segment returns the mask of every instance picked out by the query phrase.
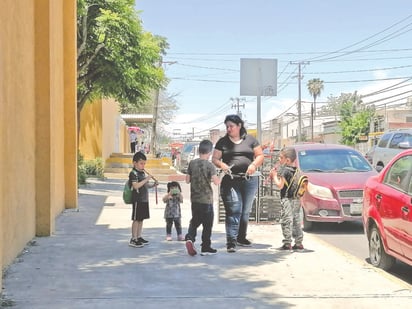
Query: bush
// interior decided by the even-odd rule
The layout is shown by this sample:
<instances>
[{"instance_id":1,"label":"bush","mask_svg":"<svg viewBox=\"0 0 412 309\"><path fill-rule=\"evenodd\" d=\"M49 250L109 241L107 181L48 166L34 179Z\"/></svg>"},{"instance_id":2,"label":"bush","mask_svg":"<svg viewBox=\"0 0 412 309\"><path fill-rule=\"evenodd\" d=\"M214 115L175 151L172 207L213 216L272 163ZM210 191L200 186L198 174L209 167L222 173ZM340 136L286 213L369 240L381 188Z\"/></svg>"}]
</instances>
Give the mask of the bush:
<instances>
[{"instance_id":1,"label":"bush","mask_svg":"<svg viewBox=\"0 0 412 309\"><path fill-rule=\"evenodd\" d=\"M102 158L97 158L93 160L84 161L84 165L86 173L86 175L91 176L95 176L100 178L104 178L104 171L103 162Z\"/></svg>"},{"instance_id":2,"label":"bush","mask_svg":"<svg viewBox=\"0 0 412 309\"><path fill-rule=\"evenodd\" d=\"M86 184L87 174L86 175L86 170L84 165L79 165L78 168L78 183L81 184Z\"/></svg>"},{"instance_id":3,"label":"bush","mask_svg":"<svg viewBox=\"0 0 412 309\"><path fill-rule=\"evenodd\" d=\"M86 184L87 177L92 176L94 176L100 178L104 178L104 171L103 162L102 158L97 158L93 160L84 160L83 156L79 153L78 158L78 183L81 184Z\"/></svg>"}]
</instances>

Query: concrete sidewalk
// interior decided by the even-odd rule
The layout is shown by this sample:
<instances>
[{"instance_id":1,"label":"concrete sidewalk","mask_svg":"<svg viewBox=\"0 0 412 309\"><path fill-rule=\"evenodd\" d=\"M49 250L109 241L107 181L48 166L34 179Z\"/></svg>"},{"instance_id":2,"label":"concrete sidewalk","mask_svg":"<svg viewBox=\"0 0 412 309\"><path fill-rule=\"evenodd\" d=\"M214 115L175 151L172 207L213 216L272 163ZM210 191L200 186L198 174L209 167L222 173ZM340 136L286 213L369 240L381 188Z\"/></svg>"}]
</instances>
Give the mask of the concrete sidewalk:
<instances>
[{"instance_id":1,"label":"concrete sidewalk","mask_svg":"<svg viewBox=\"0 0 412 309\"><path fill-rule=\"evenodd\" d=\"M304 252L285 253L272 248L280 246L282 237L279 224L250 224L248 236L255 244L249 248L241 248L235 253L226 253L224 225L216 223L213 230L212 241L218 252L215 256L188 256L183 242L165 240L165 223L163 217L164 206L161 200L166 191L165 183L158 188L158 204L156 205L154 191L150 193L151 218L144 222L143 237L150 240L150 244L142 248L128 247L130 236L130 206L123 204L121 196L124 180L118 179L108 179L104 181L89 180L89 184L80 189L79 210L66 210L57 219L55 236L43 238L35 238L7 270L4 277L2 303L17 308L43 309L48 308L187 308L347 308L409 308L412 300L412 286L351 256L331 247L309 234L305 234L304 245L308 249ZM184 232L186 232L190 218L189 187L183 183L185 201L182 208Z\"/></svg>"}]
</instances>

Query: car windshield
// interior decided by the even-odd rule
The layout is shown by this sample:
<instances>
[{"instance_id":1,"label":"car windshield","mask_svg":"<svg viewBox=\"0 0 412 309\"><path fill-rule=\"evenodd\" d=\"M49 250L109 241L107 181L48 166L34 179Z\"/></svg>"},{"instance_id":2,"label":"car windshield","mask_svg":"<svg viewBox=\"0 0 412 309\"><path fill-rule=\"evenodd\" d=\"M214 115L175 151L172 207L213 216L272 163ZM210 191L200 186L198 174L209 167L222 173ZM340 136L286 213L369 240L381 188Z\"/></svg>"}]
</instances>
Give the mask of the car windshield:
<instances>
[{"instance_id":1,"label":"car windshield","mask_svg":"<svg viewBox=\"0 0 412 309\"><path fill-rule=\"evenodd\" d=\"M300 169L305 172L364 172L371 171L372 168L365 158L355 151L343 149L319 149L315 150L302 150L298 151L298 160Z\"/></svg>"},{"instance_id":2,"label":"car windshield","mask_svg":"<svg viewBox=\"0 0 412 309\"><path fill-rule=\"evenodd\" d=\"M186 143L183 148L182 151L184 153L190 153L195 145L198 145L195 143Z\"/></svg>"}]
</instances>

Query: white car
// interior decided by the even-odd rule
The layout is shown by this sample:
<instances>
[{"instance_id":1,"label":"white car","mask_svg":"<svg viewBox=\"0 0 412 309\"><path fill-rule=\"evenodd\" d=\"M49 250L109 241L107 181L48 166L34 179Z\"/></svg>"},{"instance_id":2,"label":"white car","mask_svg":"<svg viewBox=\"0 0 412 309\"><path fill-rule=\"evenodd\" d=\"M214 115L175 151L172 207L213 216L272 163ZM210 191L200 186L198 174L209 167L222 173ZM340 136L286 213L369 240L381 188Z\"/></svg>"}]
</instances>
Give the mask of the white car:
<instances>
[{"instance_id":1,"label":"white car","mask_svg":"<svg viewBox=\"0 0 412 309\"><path fill-rule=\"evenodd\" d=\"M399 129L389 131L383 134L375 148L372 161L372 165L379 171L383 169L389 162L393 158L399 153L406 149L412 148L412 129Z\"/></svg>"}]
</instances>

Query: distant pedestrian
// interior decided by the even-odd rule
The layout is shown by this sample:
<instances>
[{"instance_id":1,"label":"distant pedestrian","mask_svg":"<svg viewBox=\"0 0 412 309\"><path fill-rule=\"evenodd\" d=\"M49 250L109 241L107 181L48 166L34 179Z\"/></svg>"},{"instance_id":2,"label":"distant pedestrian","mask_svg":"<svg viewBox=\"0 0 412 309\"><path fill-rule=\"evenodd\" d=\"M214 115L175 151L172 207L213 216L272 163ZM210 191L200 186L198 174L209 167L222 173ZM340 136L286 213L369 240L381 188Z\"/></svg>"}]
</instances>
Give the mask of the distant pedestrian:
<instances>
[{"instance_id":1,"label":"distant pedestrian","mask_svg":"<svg viewBox=\"0 0 412 309\"><path fill-rule=\"evenodd\" d=\"M181 241L185 240L182 234L181 215L181 207L180 205L183 201L183 196L181 191L181 187L179 183L175 181L167 183L167 194L163 198L163 202L166 204L164 213L164 217L166 221L166 240L171 242L172 238L172 228L174 223L177 235L177 240Z\"/></svg>"},{"instance_id":2,"label":"distant pedestrian","mask_svg":"<svg viewBox=\"0 0 412 309\"><path fill-rule=\"evenodd\" d=\"M137 151L136 150L137 134L136 133L133 129L129 134L130 148L132 154L133 154Z\"/></svg>"},{"instance_id":3,"label":"distant pedestrian","mask_svg":"<svg viewBox=\"0 0 412 309\"><path fill-rule=\"evenodd\" d=\"M130 239L129 246L134 247L142 247L150 242L142 238L143 220L150 218L149 212L148 189L159 185L155 180L154 183L148 184L152 177L151 175L146 175L144 170L147 159L144 153L138 152L133 155L133 168L129 175L129 185L133 188L132 195L132 217L131 215L132 223L132 238Z\"/></svg>"},{"instance_id":4,"label":"distant pedestrian","mask_svg":"<svg viewBox=\"0 0 412 309\"><path fill-rule=\"evenodd\" d=\"M301 210L300 199L293 196L293 191L289 189L293 186L292 182L299 180L294 177L297 168L295 165L295 161L297 157L296 150L292 147L285 147L279 153L279 166L275 168L270 172L270 176L281 191L280 190L281 206L280 220L283 237L283 245L278 249L283 250L296 250L300 251L304 249L302 242L303 242L303 234L301 226ZM295 243L292 248L292 238L294 237Z\"/></svg>"},{"instance_id":5,"label":"distant pedestrian","mask_svg":"<svg viewBox=\"0 0 412 309\"><path fill-rule=\"evenodd\" d=\"M201 239L202 239L201 248L201 255L207 255L216 254L217 250L211 247L211 237L214 217L213 202L213 192L211 182L217 185L220 183L220 179L217 175L217 172L215 167L209 160L213 147L212 141L204 140L199 143L199 158L190 161L188 167L186 177L186 182L190 184L190 193L192 217L189 225L188 232L185 237L188 254L192 256L196 255L197 253L194 243L196 239L197 229L201 224L203 228Z\"/></svg>"}]
</instances>

